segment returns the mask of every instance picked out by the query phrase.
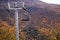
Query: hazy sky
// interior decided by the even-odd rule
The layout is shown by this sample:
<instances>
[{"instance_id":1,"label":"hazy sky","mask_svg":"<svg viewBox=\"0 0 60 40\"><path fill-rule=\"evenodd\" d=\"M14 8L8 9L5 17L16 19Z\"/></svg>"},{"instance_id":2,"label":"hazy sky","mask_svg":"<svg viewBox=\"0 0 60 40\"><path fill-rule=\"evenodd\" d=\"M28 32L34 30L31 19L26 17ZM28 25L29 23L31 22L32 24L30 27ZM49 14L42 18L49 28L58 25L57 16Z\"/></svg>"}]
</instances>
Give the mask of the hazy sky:
<instances>
[{"instance_id":1,"label":"hazy sky","mask_svg":"<svg viewBox=\"0 0 60 40\"><path fill-rule=\"evenodd\" d=\"M40 0L42 1L53 4L60 4L60 0Z\"/></svg>"}]
</instances>

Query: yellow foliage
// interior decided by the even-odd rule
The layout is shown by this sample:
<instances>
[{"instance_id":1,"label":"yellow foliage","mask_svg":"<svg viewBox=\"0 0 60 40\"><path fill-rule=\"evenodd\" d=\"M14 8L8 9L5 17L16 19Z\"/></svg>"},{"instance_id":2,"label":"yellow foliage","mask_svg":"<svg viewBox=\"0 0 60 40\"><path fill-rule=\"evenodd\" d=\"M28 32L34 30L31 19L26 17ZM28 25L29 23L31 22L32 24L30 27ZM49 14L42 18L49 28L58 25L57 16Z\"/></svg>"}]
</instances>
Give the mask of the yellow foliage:
<instances>
[{"instance_id":1,"label":"yellow foliage","mask_svg":"<svg viewBox=\"0 0 60 40\"><path fill-rule=\"evenodd\" d=\"M0 40L16 40L15 35L14 31L15 33L14 29L15 30L13 26L12 27L7 24L7 22L3 22L1 23L0 32Z\"/></svg>"},{"instance_id":2,"label":"yellow foliage","mask_svg":"<svg viewBox=\"0 0 60 40\"><path fill-rule=\"evenodd\" d=\"M26 40L26 34L24 32L20 32L20 40Z\"/></svg>"}]
</instances>

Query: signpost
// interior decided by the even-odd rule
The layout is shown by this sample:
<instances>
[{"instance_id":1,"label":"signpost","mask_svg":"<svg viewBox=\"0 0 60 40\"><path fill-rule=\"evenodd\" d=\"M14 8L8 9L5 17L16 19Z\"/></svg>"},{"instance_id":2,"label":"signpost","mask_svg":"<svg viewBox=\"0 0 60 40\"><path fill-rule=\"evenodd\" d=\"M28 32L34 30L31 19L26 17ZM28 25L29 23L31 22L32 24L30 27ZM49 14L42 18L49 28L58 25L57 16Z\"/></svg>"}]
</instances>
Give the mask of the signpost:
<instances>
[{"instance_id":1,"label":"signpost","mask_svg":"<svg viewBox=\"0 0 60 40\"><path fill-rule=\"evenodd\" d=\"M16 27L15 25L16 31L16 40L19 40L19 30L18 19L18 10L22 9L23 6L24 8L24 2L17 2L13 1L15 2L8 2L9 11L10 10L14 10L15 12L15 23Z\"/></svg>"},{"instance_id":2,"label":"signpost","mask_svg":"<svg viewBox=\"0 0 60 40\"><path fill-rule=\"evenodd\" d=\"M16 40L19 40L19 30L18 19L18 10L15 10L15 22L16 28L15 26L16 30Z\"/></svg>"}]
</instances>

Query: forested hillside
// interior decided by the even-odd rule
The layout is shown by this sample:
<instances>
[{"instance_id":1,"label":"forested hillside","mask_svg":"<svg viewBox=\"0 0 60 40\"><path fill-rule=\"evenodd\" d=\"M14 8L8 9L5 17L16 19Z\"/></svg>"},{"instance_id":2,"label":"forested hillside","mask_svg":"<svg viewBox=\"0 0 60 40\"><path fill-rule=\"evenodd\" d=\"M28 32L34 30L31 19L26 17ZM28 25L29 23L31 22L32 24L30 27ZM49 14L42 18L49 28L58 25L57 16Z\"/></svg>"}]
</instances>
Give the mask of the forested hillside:
<instances>
[{"instance_id":1,"label":"forested hillside","mask_svg":"<svg viewBox=\"0 0 60 40\"><path fill-rule=\"evenodd\" d=\"M34 1L33 2L29 1L25 1L26 5L25 3L25 7L28 9L28 13L29 13L31 18L30 19L29 21L22 21L21 19L21 15L26 12L22 9L23 10L19 10L19 26L20 36L19 34L20 40L60 40L60 5L50 4L45 3L40 1L41 2L37 1L38 2ZM15 30L15 16L14 11L8 10L8 7L4 4L6 3L1 4L3 3L0 3L0 40L16 40L15 33L16 35Z\"/></svg>"}]
</instances>

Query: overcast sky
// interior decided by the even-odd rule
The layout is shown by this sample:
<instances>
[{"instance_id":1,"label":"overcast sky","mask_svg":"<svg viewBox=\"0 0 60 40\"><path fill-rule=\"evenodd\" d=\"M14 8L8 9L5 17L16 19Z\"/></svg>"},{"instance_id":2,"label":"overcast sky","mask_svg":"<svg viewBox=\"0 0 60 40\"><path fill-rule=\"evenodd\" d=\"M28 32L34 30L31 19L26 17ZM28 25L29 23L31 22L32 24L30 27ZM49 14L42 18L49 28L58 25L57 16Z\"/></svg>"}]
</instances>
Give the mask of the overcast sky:
<instances>
[{"instance_id":1,"label":"overcast sky","mask_svg":"<svg viewBox=\"0 0 60 40\"><path fill-rule=\"evenodd\" d=\"M60 0L39 0L42 1L53 4L60 4Z\"/></svg>"}]
</instances>

